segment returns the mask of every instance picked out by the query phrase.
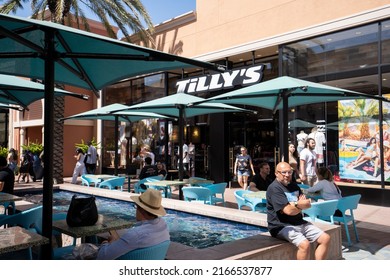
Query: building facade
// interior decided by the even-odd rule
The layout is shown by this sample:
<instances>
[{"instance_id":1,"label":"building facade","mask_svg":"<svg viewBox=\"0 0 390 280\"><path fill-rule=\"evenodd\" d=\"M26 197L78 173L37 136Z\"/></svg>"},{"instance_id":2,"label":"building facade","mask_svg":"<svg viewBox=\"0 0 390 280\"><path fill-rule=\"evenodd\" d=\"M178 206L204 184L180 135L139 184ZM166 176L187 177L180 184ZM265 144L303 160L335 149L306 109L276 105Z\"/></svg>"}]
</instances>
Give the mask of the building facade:
<instances>
[{"instance_id":1,"label":"building facade","mask_svg":"<svg viewBox=\"0 0 390 280\"><path fill-rule=\"evenodd\" d=\"M355 0L333 1L286 1L282 0L270 1L243 0L238 2L233 0L215 1L197 0L195 10L155 26L155 43L158 50L182 56L223 64L230 70L263 65L263 81L285 75L374 95L384 95L390 93L390 6L388 1L359 1ZM213 114L187 119L186 141L196 146L195 168L196 174L210 177L217 181L230 181L232 177L231 167L237 147L245 145L256 162L267 161L274 164L280 160L280 138L286 137L297 146L297 135L302 131L309 134L314 126L324 135L323 163L332 169L341 185L346 184L345 192L367 192L366 198L372 203L389 203L387 192L387 162L385 158L388 104L376 103L371 104L329 102L300 106L289 110L289 135L282 135L279 130L279 114L265 109L248 107L258 111L258 115L240 114ZM194 68L150 75L141 77L131 77L127 80L109 87L102 91L102 98L92 104L106 105L117 102L130 105L177 92L177 82L183 79L194 78L211 74L208 70ZM105 149L102 153L102 167L110 166L113 142L114 128L112 123L104 122L100 126L95 122L66 121L65 130L90 131L88 137L95 136ZM154 149L155 153L160 153L162 147L158 143L161 126L174 139L176 122L158 120L150 123L142 122L132 127L135 136L131 146L135 149L146 140ZM358 150L365 151L364 143L373 137L378 138L377 157L385 161L371 161L360 169L348 169L347 165L359 156ZM193 93L203 97L208 97L240 87ZM126 124L120 127L122 151L126 151ZM73 154L72 140L65 137L65 150ZM174 158L175 140L171 138L170 155ZM340 142L346 143L350 151L341 153ZM79 108L71 106L67 114L79 113ZM23 126L14 126L14 133L19 137L20 133L15 131ZM122 155L121 165L125 165L126 156ZM169 165L174 168L175 160L170 159ZM64 133L82 139L80 135Z\"/></svg>"}]
</instances>

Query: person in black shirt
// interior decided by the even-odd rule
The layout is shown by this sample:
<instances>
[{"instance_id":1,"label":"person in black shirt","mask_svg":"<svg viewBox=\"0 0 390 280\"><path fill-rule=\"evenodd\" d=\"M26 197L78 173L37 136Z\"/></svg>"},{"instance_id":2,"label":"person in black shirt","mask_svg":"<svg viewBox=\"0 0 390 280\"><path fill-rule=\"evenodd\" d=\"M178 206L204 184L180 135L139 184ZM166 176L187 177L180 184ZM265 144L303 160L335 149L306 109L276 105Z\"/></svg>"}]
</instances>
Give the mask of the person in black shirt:
<instances>
[{"instance_id":1,"label":"person in black shirt","mask_svg":"<svg viewBox=\"0 0 390 280\"><path fill-rule=\"evenodd\" d=\"M13 171L8 167L7 160L4 156L0 156L0 192L4 192L6 193L13 194L14 190L14 186L15 176Z\"/></svg>"},{"instance_id":2,"label":"person in black shirt","mask_svg":"<svg viewBox=\"0 0 390 280\"><path fill-rule=\"evenodd\" d=\"M266 191L268 187L272 182L273 181L270 177L270 167L268 163L264 162L259 165L260 172L254 176L249 184L249 185L248 189L252 191Z\"/></svg>"},{"instance_id":3,"label":"person in black shirt","mask_svg":"<svg viewBox=\"0 0 390 280\"><path fill-rule=\"evenodd\" d=\"M317 242L317 246L315 250L314 255L316 260L326 259L327 254L330 243L330 236L326 233L311 223L303 219L302 210L307 209L311 207L310 199L307 199L298 186L292 179L293 170L289 164L285 162L280 162L277 166L275 172L276 178L269 186L266 193L267 207L267 217L268 229L271 235L279 239L285 240L293 244L298 248L296 256L298 260L302 260L309 259L310 255L310 243Z\"/></svg>"}]
</instances>

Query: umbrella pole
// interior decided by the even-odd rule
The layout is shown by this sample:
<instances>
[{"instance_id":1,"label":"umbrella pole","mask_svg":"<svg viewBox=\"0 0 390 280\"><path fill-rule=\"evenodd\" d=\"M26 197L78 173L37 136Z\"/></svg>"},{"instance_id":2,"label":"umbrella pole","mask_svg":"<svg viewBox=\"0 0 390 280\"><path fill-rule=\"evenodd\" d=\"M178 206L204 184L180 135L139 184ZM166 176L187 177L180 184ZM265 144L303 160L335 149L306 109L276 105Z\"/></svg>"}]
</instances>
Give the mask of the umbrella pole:
<instances>
[{"instance_id":1,"label":"umbrella pole","mask_svg":"<svg viewBox=\"0 0 390 280\"><path fill-rule=\"evenodd\" d=\"M184 171L183 164L183 140L184 134L183 129L184 131L183 113L184 109L183 110L183 105L179 105L179 180L182 181L183 181L183 175Z\"/></svg>"},{"instance_id":2,"label":"umbrella pole","mask_svg":"<svg viewBox=\"0 0 390 280\"><path fill-rule=\"evenodd\" d=\"M54 32L50 30L45 32L45 51L46 55L45 60L45 79L44 83L45 89L45 96L44 103L45 107L44 114L44 161L45 165L43 183L43 198L42 221L42 235L49 239L49 243L43 246L42 247L42 259L52 259L52 247L51 249L52 239L53 191L53 144L54 134L53 130L54 124L54 78L55 68L54 64L55 60L54 55L55 48L54 47Z\"/></svg>"},{"instance_id":3,"label":"umbrella pole","mask_svg":"<svg viewBox=\"0 0 390 280\"><path fill-rule=\"evenodd\" d=\"M289 140L288 123L288 104L289 92L285 90L282 94L283 101L282 116L282 134L283 144L282 149L283 153L282 154L284 157L284 161L288 163L289 161L289 153L288 144Z\"/></svg>"},{"instance_id":4,"label":"umbrella pole","mask_svg":"<svg viewBox=\"0 0 390 280\"><path fill-rule=\"evenodd\" d=\"M114 134L115 142L114 163L114 175L117 176L118 174L118 147L119 135L118 130L119 120L119 116L115 116L115 123Z\"/></svg>"}]
</instances>

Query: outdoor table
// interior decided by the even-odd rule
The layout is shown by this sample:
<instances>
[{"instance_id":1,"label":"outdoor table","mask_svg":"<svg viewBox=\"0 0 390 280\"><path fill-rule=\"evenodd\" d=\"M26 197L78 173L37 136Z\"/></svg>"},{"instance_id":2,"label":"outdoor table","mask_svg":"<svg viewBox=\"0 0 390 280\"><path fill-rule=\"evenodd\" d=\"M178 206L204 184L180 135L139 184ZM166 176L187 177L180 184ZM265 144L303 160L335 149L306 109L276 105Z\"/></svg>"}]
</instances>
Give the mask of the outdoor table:
<instances>
[{"instance_id":1,"label":"outdoor table","mask_svg":"<svg viewBox=\"0 0 390 280\"><path fill-rule=\"evenodd\" d=\"M183 185L187 185L188 183L189 182L181 181L176 181L164 180L160 180L162 181L146 182L143 184L148 185L152 185L160 187L165 188L165 197L167 197L167 193L166 189L170 186L178 186L179 188L179 199L182 200L183 200L183 196L182 189Z\"/></svg>"},{"instance_id":2,"label":"outdoor table","mask_svg":"<svg viewBox=\"0 0 390 280\"><path fill-rule=\"evenodd\" d=\"M135 223L135 221L132 221L114 217L99 214L99 218L95 225L90 226L72 227L68 226L66 220L61 220L53 221L53 229L70 236L76 238L83 238L110 231L111 230L118 230L132 227Z\"/></svg>"},{"instance_id":3,"label":"outdoor table","mask_svg":"<svg viewBox=\"0 0 390 280\"><path fill-rule=\"evenodd\" d=\"M258 199L261 200L262 203L266 203L266 191L255 191L257 192L244 193L243 196L244 198L248 198L248 200Z\"/></svg>"},{"instance_id":4,"label":"outdoor table","mask_svg":"<svg viewBox=\"0 0 390 280\"><path fill-rule=\"evenodd\" d=\"M187 180L190 185L200 185L204 186L206 184L213 184L214 182L213 180L203 179L197 179L191 178Z\"/></svg>"},{"instance_id":5,"label":"outdoor table","mask_svg":"<svg viewBox=\"0 0 390 280\"><path fill-rule=\"evenodd\" d=\"M27 230L18 226L14 226L16 227L11 227L0 229L0 254L8 253L17 251L25 249L29 249L29 256L31 260L32 258L31 247L36 246L44 245L49 243L49 239L36 233Z\"/></svg>"},{"instance_id":6,"label":"outdoor table","mask_svg":"<svg viewBox=\"0 0 390 280\"><path fill-rule=\"evenodd\" d=\"M21 197L6 193L2 192L0 192L0 203L9 202L13 202L23 200L23 198Z\"/></svg>"}]
</instances>

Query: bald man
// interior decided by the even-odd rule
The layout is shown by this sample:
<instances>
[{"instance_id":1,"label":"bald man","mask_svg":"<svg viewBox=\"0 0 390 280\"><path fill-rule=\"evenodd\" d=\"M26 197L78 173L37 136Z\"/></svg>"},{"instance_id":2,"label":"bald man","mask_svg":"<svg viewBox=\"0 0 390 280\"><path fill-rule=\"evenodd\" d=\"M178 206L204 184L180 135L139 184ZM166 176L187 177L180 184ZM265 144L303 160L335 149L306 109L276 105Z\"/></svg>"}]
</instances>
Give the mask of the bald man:
<instances>
[{"instance_id":1,"label":"bald man","mask_svg":"<svg viewBox=\"0 0 390 280\"><path fill-rule=\"evenodd\" d=\"M285 162L281 162L277 166L275 170L276 179L269 185L266 195L267 203L267 214L268 228L272 236L289 242L293 244L298 248L297 255L297 260L305 260L310 258L310 243L317 242L318 244L314 254L316 260L326 259L327 254L330 241L330 236L311 223L303 219L302 210L307 209L311 207L311 203L301 191L298 185L292 181L293 170L289 164Z\"/></svg>"}]
</instances>

